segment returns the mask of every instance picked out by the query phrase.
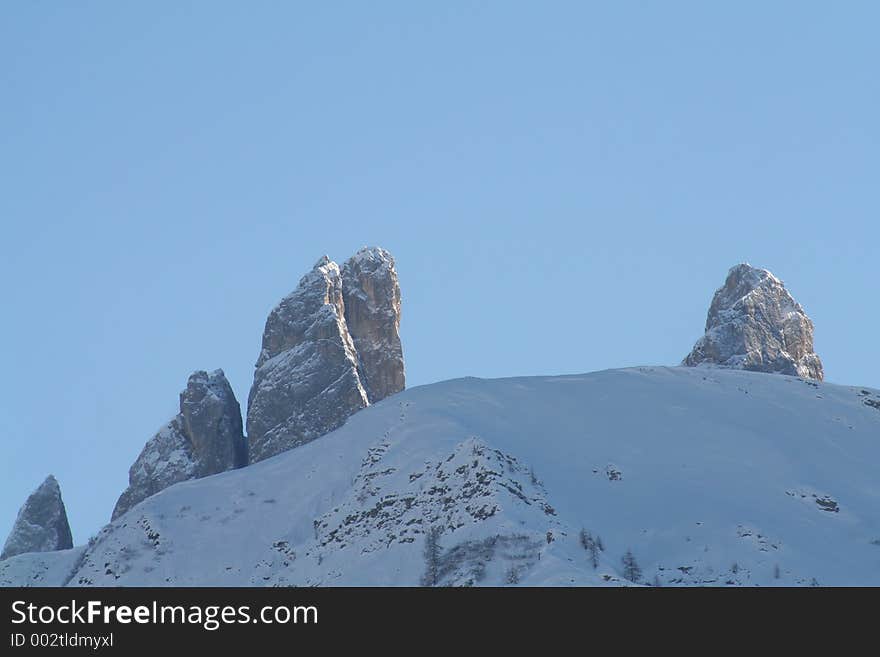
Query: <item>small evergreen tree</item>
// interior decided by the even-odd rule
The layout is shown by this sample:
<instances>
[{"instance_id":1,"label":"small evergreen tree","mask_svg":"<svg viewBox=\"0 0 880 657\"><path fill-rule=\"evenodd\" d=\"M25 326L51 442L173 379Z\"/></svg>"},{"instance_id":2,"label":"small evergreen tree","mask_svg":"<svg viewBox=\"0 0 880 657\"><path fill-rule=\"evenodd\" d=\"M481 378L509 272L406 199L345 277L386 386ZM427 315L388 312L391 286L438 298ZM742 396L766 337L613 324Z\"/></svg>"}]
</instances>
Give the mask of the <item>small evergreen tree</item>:
<instances>
[{"instance_id":1,"label":"small evergreen tree","mask_svg":"<svg viewBox=\"0 0 880 657\"><path fill-rule=\"evenodd\" d=\"M533 467L530 466L529 471L529 475L531 484L538 487L541 483L536 474Z\"/></svg>"},{"instance_id":2,"label":"small evergreen tree","mask_svg":"<svg viewBox=\"0 0 880 657\"><path fill-rule=\"evenodd\" d=\"M584 549L588 550L590 545L593 541L591 534L583 528L580 530L579 539L581 544Z\"/></svg>"},{"instance_id":3,"label":"small evergreen tree","mask_svg":"<svg viewBox=\"0 0 880 657\"><path fill-rule=\"evenodd\" d=\"M623 576L628 580L634 583L638 583L642 576L641 569L630 549L626 553L622 558L623 570Z\"/></svg>"},{"instance_id":4,"label":"small evergreen tree","mask_svg":"<svg viewBox=\"0 0 880 657\"><path fill-rule=\"evenodd\" d=\"M436 586L439 580L440 561L442 549L439 543L439 540L442 530L440 526L432 526L426 534L423 553L425 561L425 565L426 569L422 579L423 586Z\"/></svg>"},{"instance_id":5,"label":"small evergreen tree","mask_svg":"<svg viewBox=\"0 0 880 657\"><path fill-rule=\"evenodd\" d=\"M580 534L580 542L582 546L589 554L590 561L594 569L598 568L598 557L600 549L599 544L599 539L594 539L590 533L584 529L581 529Z\"/></svg>"}]
</instances>

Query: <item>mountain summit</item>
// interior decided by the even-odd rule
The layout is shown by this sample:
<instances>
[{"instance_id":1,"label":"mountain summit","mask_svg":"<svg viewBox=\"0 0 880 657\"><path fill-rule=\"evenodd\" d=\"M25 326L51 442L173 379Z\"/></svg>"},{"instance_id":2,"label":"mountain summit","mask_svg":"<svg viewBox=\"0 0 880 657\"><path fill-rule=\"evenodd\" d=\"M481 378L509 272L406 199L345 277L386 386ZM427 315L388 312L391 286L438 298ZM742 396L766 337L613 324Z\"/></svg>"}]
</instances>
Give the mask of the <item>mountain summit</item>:
<instances>
[{"instance_id":1,"label":"mountain summit","mask_svg":"<svg viewBox=\"0 0 880 657\"><path fill-rule=\"evenodd\" d=\"M325 255L300 281L298 287L278 304L267 318L253 384L248 398L247 428L250 461L255 462L311 441L341 426L355 412L405 387L404 365L399 334L401 302L399 283L392 256L382 248L363 248L341 268Z\"/></svg>"},{"instance_id":2,"label":"mountain summit","mask_svg":"<svg viewBox=\"0 0 880 657\"><path fill-rule=\"evenodd\" d=\"M699 339L691 352L681 363L687 366L695 366L709 363L737 369L798 376L818 380L823 380L823 367L819 357L813 350L813 323L778 278L768 271L743 263L730 268L725 284L716 291L709 309L704 336Z\"/></svg>"},{"instance_id":3,"label":"mountain summit","mask_svg":"<svg viewBox=\"0 0 880 657\"><path fill-rule=\"evenodd\" d=\"M60 486L53 475L49 475L43 482L28 498L19 511L16 521L0 555L0 559L5 559L19 554L31 552L46 552L69 549L73 547L72 537L64 504L61 495Z\"/></svg>"},{"instance_id":4,"label":"mountain summit","mask_svg":"<svg viewBox=\"0 0 880 657\"><path fill-rule=\"evenodd\" d=\"M181 392L179 402L180 412L148 441L129 471L129 486L118 499L112 515L115 519L146 498L178 482L210 475L247 465L247 449L243 434L240 408L232 389L222 370L218 369L212 372L197 371L189 376L186 389Z\"/></svg>"},{"instance_id":5,"label":"mountain summit","mask_svg":"<svg viewBox=\"0 0 880 657\"><path fill-rule=\"evenodd\" d=\"M359 370L361 379L369 399L372 404L405 388L405 373L399 330L401 311L401 294L393 257L385 249L377 248L363 248L348 260L341 270L345 319L359 358Z\"/></svg>"}]
</instances>

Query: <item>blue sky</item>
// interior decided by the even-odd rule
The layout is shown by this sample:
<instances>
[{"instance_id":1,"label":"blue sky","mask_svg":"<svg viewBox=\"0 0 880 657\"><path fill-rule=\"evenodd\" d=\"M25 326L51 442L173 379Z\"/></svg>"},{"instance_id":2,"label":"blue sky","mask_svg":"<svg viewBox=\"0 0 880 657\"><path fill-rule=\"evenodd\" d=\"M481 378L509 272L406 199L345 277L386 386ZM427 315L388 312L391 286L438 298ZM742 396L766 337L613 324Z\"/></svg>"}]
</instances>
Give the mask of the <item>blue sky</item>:
<instances>
[{"instance_id":1,"label":"blue sky","mask_svg":"<svg viewBox=\"0 0 880 657\"><path fill-rule=\"evenodd\" d=\"M0 276L5 320L0 326L5 374L0 380L0 431L6 443L0 481L0 541L27 494L51 471L62 485L76 542L83 542L108 519L130 465L147 439L176 412L178 394L191 370L223 367L244 407L266 315L323 253L341 261L362 245L383 245L397 257L404 302L402 332L410 386L455 377L570 373L643 364L676 364L701 333L711 295L731 265L744 260L770 269L783 279L816 323L816 346L831 382L880 387L877 365L880 131L876 3L530 3L54 2L33 0L0 6Z\"/></svg>"}]
</instances>

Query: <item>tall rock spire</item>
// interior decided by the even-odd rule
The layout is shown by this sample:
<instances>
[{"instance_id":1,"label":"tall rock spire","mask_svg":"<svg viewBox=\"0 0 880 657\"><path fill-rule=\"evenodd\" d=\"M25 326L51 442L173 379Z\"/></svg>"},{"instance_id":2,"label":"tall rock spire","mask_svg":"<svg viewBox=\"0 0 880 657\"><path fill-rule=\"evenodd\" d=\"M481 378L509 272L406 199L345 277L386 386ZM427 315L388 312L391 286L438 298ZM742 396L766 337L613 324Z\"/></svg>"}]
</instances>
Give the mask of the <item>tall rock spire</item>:
<instances>
[{"instance_id":1,"label":"tall rock spire","mask_svg":"<svg viewBox=\"0 0 880 657\"><path fill-rule=\"evenodd\" d=\"M748 264L739 264L730 269L724 285L716 291L709 309L704 336L700 338L682 364L688 366L711 364L746 370L791 375L820 380L824 377L821 359L813 350L813 324L800 305L793 298L780 280L767 270L756 268Z\"/></svg>"},{"instance_id":2,"label":"tall rock spire","mask_svg":"<svg viewBox=\"0 0 880 657\"><path fill-rule=\"evenodd\" d=\"M404 362L399 332L401 312L401 294L394 259L385 249L375 247L362 249L345 263L342 269L343 291L346 322L359 357L359 366L362 382L372 404L405 388Z\"/></svg>"},{"instance_id":3,"label":"tall rock spire","mask_svg":"<svg viewBox=\"0 0 880 657\"><path fill-rule=\"evenodd\" d=\"M29 552L44 552L68 549L73 547L72 537L64 504L61 495L60 486L53 475L49 475L43 482L28 498L20 510L12 530L6 541L0 557L2 559Z\"/></svg>"},{"instance_id":4,"label":"tall rock spire","mask_svg":"<svg viewBox=\"0 0 880 657\"><path fill-rule=\"evenodd\" d=\"M300 281L298 287L275 307L268 316L248 402L247 427L250 461L259 461L312 440L341 426L352 413L404 388L403 358L399 335L400 293L393 257L382 248L361 249L342 269L325 255Z\"/></svg>"},{"instance_id":5,"label":"tall rock spire","mask_svg":"<svg viewBox=\"0 0 880 657\"><path fill-rule=\"evenodd\" d=\"M358 358L345 321L341 274L338 265L325 256L300 281L298 287L274 308L267 319L248 403L247 426L250 460L258 461L314 439L338 427L354 412L369 405L369 401L358 372Z\"/></svg>"}]
</instances>

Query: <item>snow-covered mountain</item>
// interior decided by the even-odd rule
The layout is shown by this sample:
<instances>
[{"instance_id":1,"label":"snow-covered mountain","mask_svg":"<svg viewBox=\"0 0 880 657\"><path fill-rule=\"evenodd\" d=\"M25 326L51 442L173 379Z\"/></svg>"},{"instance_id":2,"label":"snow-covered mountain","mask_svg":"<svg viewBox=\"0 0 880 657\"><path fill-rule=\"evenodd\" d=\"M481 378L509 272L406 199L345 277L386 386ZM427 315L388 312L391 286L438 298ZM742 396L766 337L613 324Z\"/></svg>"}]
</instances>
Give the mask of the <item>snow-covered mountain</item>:
<instances>
[{"instance_id":1,"label":"snow-covered mountain","mask_svg":"<svg viewBox=\"0 0 880 657\"><path fill-rule=\"evenodd\" d=\"M644 367L574 376L454 380L406 390L358 412L341 428L304 445L244 468L174 485L140 503L105 527L88 545L60 552L18 555L0 563L0 585L419 585L428 573L440 585L626 585L622 556L630 550L641 570L640 583L667 585L880 585L880 392L785 376L706 367ZM582 530L603 542L595 569L582 539ZM438 532L438 558L426 561L424 547L431 527Z\"/></svg>"}]
</instances>

